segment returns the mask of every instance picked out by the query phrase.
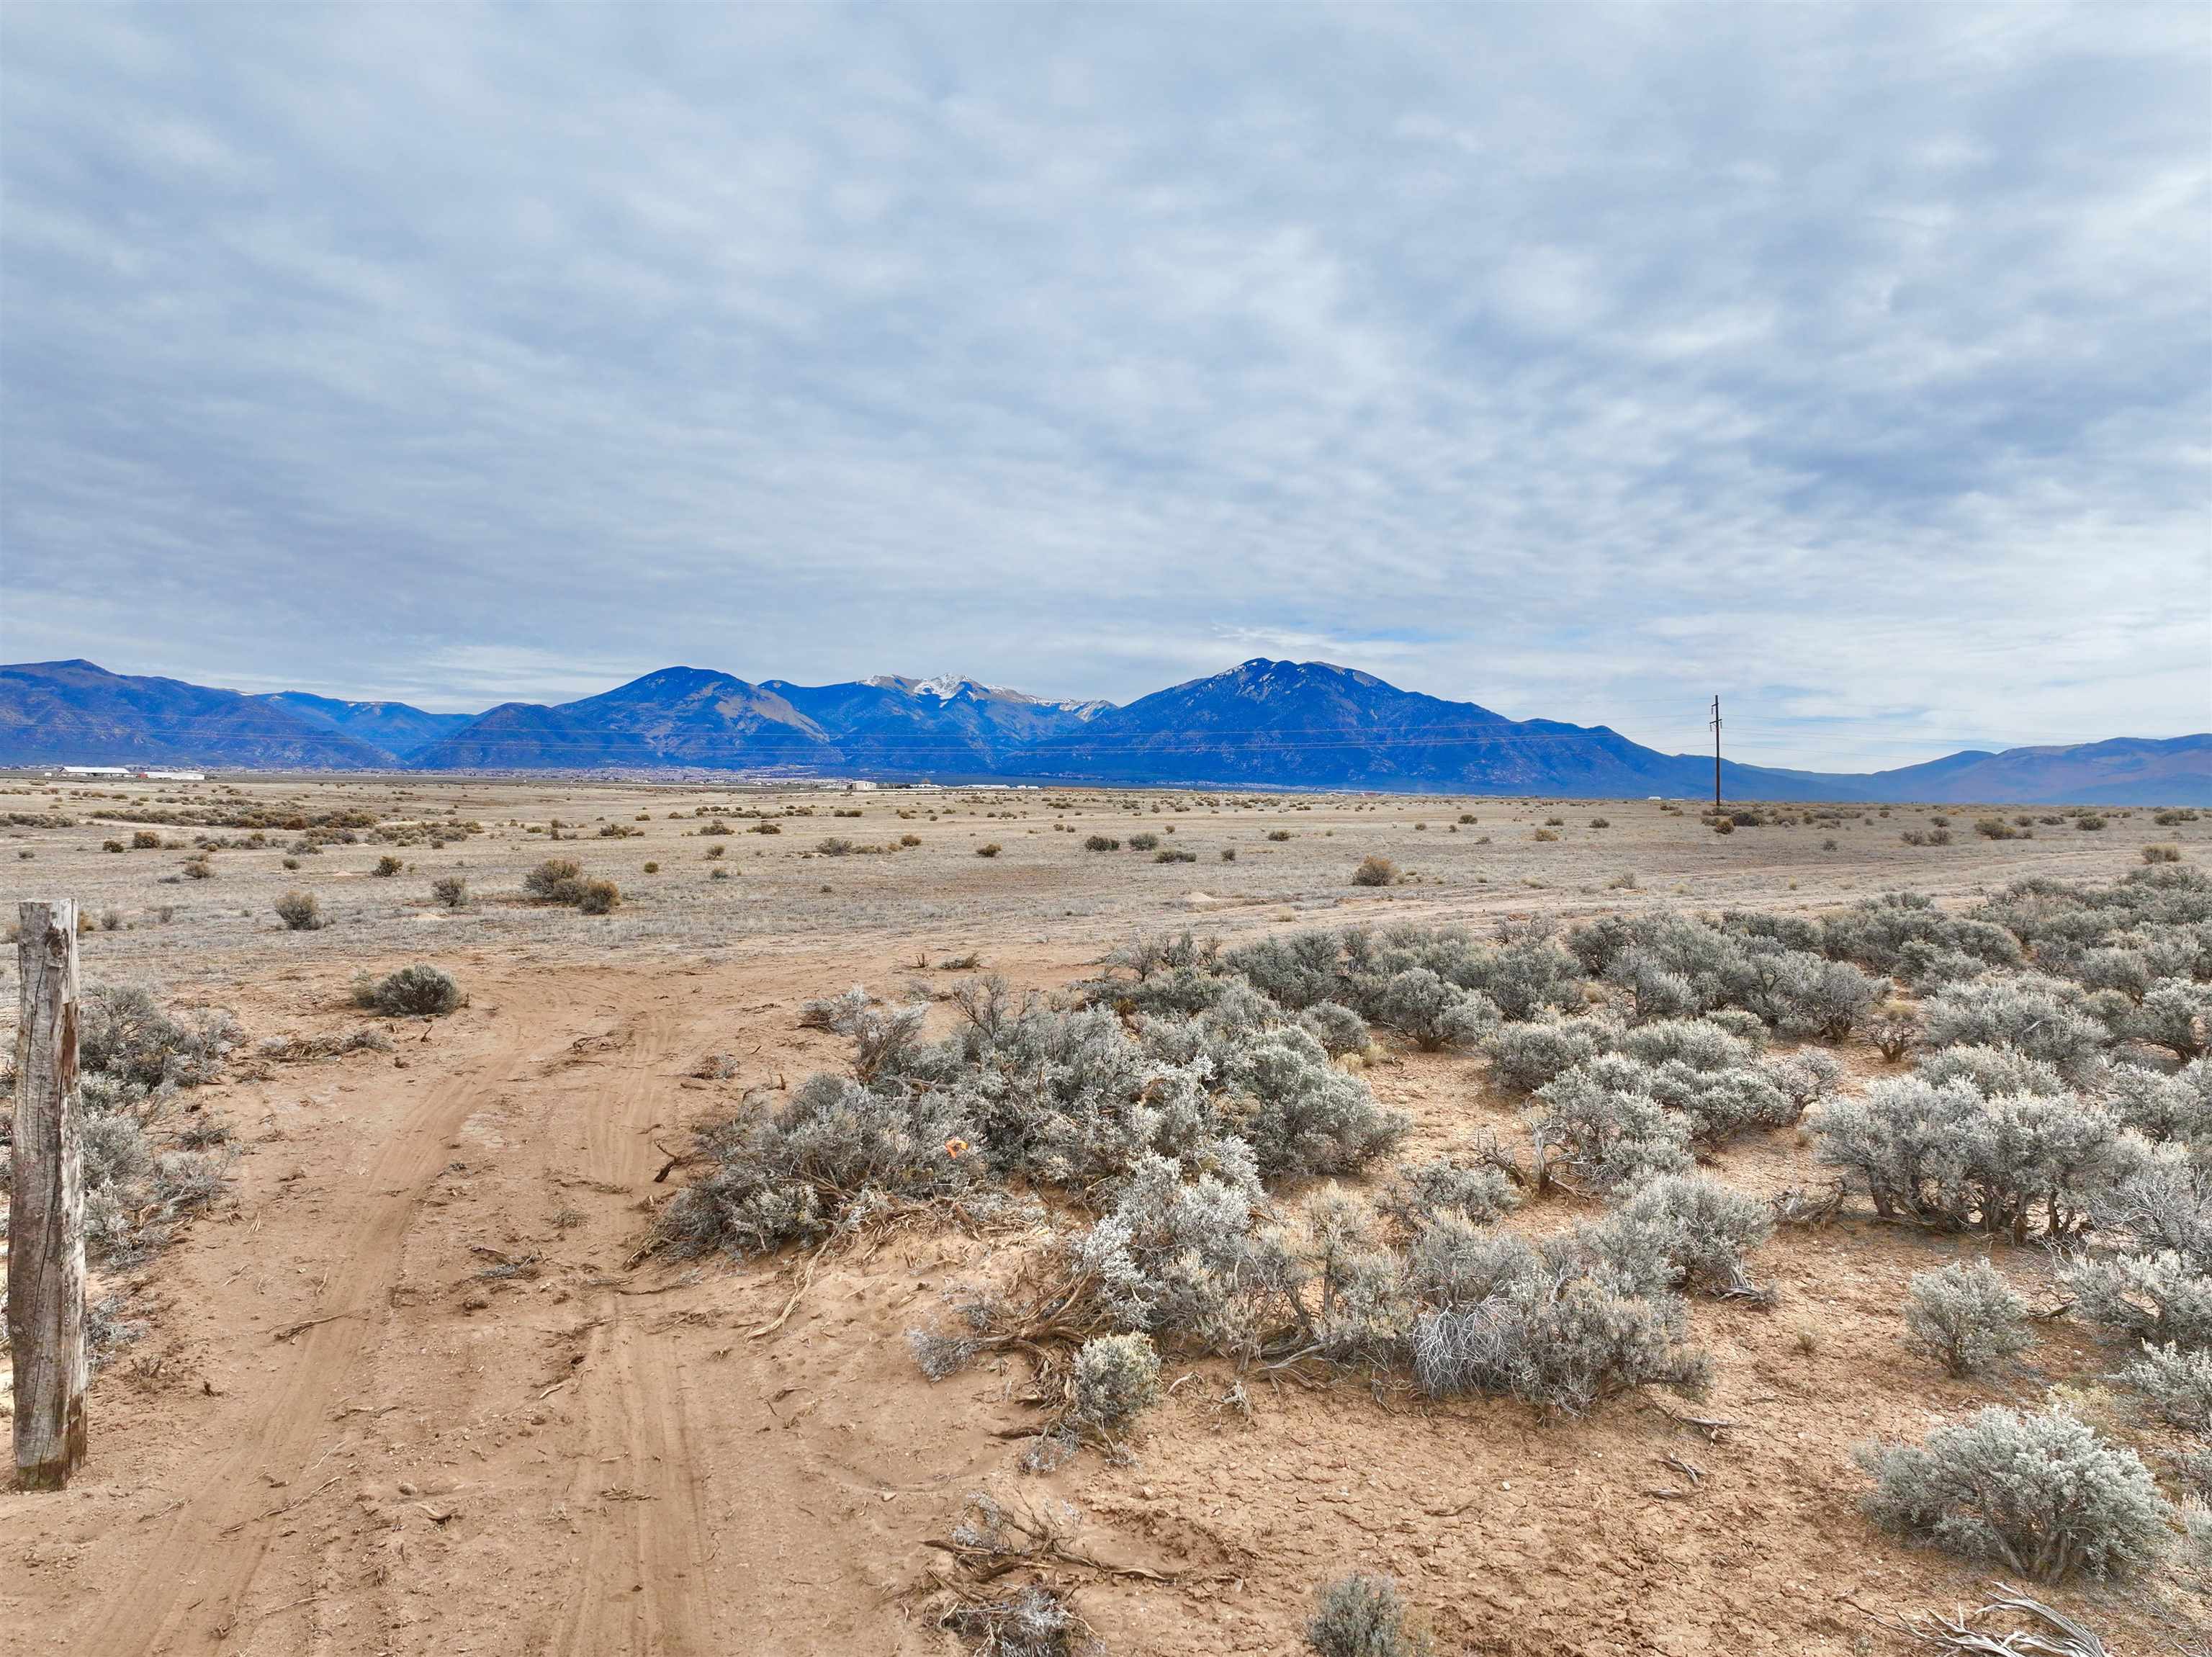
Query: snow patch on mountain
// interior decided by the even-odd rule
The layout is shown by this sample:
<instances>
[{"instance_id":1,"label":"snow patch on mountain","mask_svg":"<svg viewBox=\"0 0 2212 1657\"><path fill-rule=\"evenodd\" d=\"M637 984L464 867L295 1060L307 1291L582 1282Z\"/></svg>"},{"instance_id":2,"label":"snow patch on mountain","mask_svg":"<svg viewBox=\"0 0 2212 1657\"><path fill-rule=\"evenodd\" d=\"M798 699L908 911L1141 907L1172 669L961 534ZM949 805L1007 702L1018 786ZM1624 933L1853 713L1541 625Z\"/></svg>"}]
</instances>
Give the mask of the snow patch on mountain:
<instances>
[{"instance_id":1,"label":"snow patch on mountain","mask_svg":"<svg viewBox=\"0 0 2212 1657\"><path fill-rule=\"evenodd\" d=\"M965 692L978 699L989 698L1063 711L1086 721L1115 704L1102 699L1054 699L1038 697L1009 687L990 685L965 675L947 673L921 679L894 674L877 674L860 681L876 687L899 691L908 695L949 701Z\"/></svg>"}]
</instances>

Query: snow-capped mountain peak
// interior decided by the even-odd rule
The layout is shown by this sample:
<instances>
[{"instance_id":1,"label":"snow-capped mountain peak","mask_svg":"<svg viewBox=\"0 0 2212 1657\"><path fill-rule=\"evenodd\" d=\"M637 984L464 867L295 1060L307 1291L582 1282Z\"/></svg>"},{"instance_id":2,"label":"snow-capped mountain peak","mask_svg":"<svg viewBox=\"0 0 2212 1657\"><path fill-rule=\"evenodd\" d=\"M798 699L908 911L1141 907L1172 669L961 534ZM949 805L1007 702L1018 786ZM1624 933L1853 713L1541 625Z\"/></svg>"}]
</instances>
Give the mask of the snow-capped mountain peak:
<instances>
[{"instance_id":1,"label":"snow-capped mountain peak","mask_svg":"<svg viewBox=\"0 0 2212 1657\"><path fill-rule=\"evenodd\" d=\"M944 673L920 679L893 674L876 674L861 681L872 686L899 691L911 696L927 696L940 700L950 700L964 690L976 695L999 694L1025 701L1035 700L1017 691L1005 691L961 674Z\"/></svg>"},{"instance_id":2,"label":"snow-capped mountain peak","mask_svg":"<svg viewBox=\"0 0 2212 1657\"><path fill-rule=\"evenodd\" d=\"M911 697L925 697L947 703L964 692L979 700L986 698L1065 712L1085 722L1115 704L1102 699L1060 699L1042 698L1008 687L994 685L957 673L942 673L922 679L892 674L876 674L860 682L880 688L896 691Z\"/></svg>"}]
</instances>

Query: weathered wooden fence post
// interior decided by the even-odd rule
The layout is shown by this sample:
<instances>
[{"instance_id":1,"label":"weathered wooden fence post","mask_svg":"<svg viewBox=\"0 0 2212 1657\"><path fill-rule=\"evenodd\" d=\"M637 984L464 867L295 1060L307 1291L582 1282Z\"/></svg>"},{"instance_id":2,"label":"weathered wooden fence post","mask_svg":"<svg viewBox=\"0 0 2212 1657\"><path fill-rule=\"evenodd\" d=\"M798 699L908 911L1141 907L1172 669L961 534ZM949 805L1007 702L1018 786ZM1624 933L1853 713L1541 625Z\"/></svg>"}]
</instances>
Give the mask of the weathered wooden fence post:
<instances>
[{"instance_id":1,"label":"weathered wooden fence post","mask_svg":"<svg viewBox=\"0 0 2212 1657\"><path fill-rule=\"evenodd\" d=\"M21 1007L16 1044L6 1318L13 1361L14 1443L16 1483L24 1489L61 1489L83 1459L87 1447L84 1323L86 1289L79 1114L77 911L74 900L20 903L18 953Z\"/></svg>"}]
</instances>

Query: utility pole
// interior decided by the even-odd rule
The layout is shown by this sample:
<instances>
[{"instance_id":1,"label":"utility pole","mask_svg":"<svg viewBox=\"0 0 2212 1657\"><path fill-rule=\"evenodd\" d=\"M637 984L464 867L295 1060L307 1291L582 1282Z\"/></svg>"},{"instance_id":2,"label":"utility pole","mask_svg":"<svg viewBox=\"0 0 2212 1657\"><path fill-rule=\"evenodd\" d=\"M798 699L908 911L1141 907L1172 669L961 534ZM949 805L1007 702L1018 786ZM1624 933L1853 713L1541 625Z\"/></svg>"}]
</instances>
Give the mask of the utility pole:
<instances>
[{"instance_id":1,"label":"utility pole","mask_svg":"<svg viewBox=\"0 0 2212 1657\"><path fill-rule=\"evenodd\" d=\"M1721 744L1722 721L1720 698L1717 694L1713 699L1711 722L1714 738L1714 807L1717 812L1722 803L1722 772Z\"/></svg>"},{"instance_id":2,"label":"utility pole","mask_svg":"<svg viewBox=\"0 0 2212 1657\"><path fill-rule=\"evenodd\" d=\"M7 1328L13 1355L15 1481L20 1489L63 1489L86 1454L85 1267L79 1118L77 907L73 900L20 903L17 962L21 987L13 1130L9 1251L7 1267Z\"/></svg>"}]
</instances>

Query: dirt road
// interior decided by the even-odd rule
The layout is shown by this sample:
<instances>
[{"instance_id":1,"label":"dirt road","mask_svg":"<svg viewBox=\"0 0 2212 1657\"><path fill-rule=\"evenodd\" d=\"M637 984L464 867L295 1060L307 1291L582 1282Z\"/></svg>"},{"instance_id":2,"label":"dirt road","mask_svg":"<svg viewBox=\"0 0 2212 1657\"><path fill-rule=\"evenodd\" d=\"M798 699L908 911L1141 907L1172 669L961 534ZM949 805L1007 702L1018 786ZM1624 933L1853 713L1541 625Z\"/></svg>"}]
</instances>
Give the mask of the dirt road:
<instances>
[{"instance_id":1,"label":"dirt road","mask_svg":"<svg viewBox=\"0 0 2212 1657\"><path fill-rule=\"evenodd\" d=\"M459 1650L586 1654L822 1650L837 1629L881 1628L916 1529L892 1504L919 1491L949 1514L961 1472L997 1448L985 1430L916 1430L913 1396L889 1412L860 1395L866 1369L899 1368L896 1319L839 1355L805 1352L814 1301L772 1340L747 1337L787 1297L782 1276L630 1264L653 1203L673 1187L653 1180L695 1118L736 1092L687 1077L700 1055L746 1034L732 1002L777 1011L763 1051L793 1039L787 999L704 977L577 969L474 981L473 1006L452 1021L402 1030L394 1053L283 1070L225 1100L248 1140L235 1217L204 1222L156 1269L166 1302L156 1333L103 1386L90 1476L59 1503L0 1496L0 1534L27 1550L0 1637L8 1648L91 1654ZM856 1556L854 1540L875 1531L884 1552ZM942 1465L915 1477L921 1445ZM777 1435L774 1457L748 1441Z\"/></svg>"}]
</instances>

